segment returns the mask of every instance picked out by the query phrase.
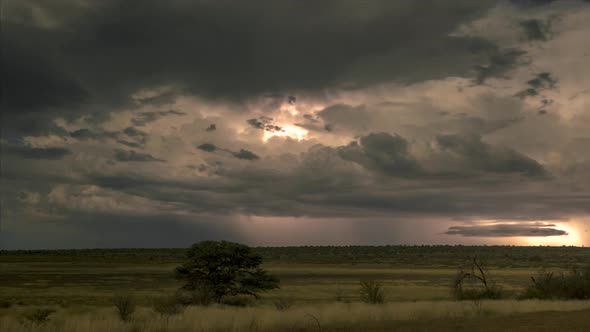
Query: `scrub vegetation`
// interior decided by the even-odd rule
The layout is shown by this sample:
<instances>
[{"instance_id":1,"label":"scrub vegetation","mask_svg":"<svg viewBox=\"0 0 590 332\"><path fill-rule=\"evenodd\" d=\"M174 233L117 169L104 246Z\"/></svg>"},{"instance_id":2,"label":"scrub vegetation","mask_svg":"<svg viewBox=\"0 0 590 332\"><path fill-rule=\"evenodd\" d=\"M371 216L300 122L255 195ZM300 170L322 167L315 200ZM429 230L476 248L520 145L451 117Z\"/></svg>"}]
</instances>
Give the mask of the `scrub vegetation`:
<instances>
[{"instance_id":1,"label":"scrub vegetation","mask_svg":"<svg viewBox=\"0 0 590 332\"><path fill-rule=\"evenodd\" d=\"M249 248L235 243L194 245L191 249L139 249L36 251L3 251L0 256L0 330L5 331L359 331L429 331L435 326L438 331L503 329L553 331L558 330L583 331L589 328L586 317L590 312L590 271L586 265L590 260L590 249L574 247L511 247L425 246ZM208 279L222 278L226 284L204 282ZM212 256L217 263L207 266ZM220 274L207 274L210 270Z\"/></svg>"}]
</instances>

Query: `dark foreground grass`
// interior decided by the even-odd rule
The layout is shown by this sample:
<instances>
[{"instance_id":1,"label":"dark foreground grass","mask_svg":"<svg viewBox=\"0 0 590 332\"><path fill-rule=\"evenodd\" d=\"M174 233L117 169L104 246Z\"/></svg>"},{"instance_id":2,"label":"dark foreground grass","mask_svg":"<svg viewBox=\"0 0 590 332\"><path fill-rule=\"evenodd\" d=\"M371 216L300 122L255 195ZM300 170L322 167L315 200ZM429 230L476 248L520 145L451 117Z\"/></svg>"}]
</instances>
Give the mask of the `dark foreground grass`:
<instances>
[{"instance_id":1,"label":"dark foreground grass","mask_svg":"<svg viewBox=\"0 0 590 332\"><path fill-rule=\"evenodd\" d=\"M383 329L375 329L371 331L425 332L438 331L442 332L451 331L484 331L494 332L498 331L527 332L533 331L537 332L555 332L562 331L575 332L590 331L590 310L581 310L583 311L563 312L543 312L518 314L501 317L494 316L469 318L465 319L444 319L400 322L395 327Z\"/></svg>"},{"instance_id":2,"label":"dark foreground grass","mask_svg":"<svg viewBox=\"0 0 590 332\"><path fill-rule=\"evenodd\" d=\"M174 331L179 332L197 331L202 332L265 332L283 331L300 332L325 331L519 331L584 331L588 326L587 316L590 312L590 303L575 301L565 302L500 300L483 302L481 307L459 302L402 302L377 305L358 303L347 304L299 305L279 310L273 307L260 305L255 307L243 308L221 306L199 307L189 307L175 315L162 315L148 307L140 307L127 321L122 321L112 308L89 307L84 310L57 308L46 322L33 322L23 318L35 308L22 307L0 310L0 329L4 332L46 331L75 332L100 332L104 331L119 332L135 331L154 332Z\"/></svg>"}]
</instances>

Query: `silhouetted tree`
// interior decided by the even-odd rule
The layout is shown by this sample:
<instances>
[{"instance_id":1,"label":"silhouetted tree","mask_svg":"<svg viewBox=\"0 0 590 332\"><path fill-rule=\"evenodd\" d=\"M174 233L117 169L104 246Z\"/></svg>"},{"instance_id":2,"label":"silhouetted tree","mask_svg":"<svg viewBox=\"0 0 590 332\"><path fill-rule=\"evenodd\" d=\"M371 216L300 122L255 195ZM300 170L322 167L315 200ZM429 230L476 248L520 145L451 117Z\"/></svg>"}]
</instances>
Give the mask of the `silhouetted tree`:
<instances>
[{"instance_id":1,"label":"silhouetted tree","mask_svg":"<svg viewBox=\"0 0 590 332\"><path fill-rule=\"evenodd\" d=\"M211 293L215 302L219 303L224 296L249 295L259 298L257 292L279 288L278 279L270 275L260 267L262 260L261 256L254 254L249 246L225 241L205 241L192 245L187 254L187 260L176 269L176 277L187 282L181 289L192 291L202 291Z\"/></svg>"}]
</instances>

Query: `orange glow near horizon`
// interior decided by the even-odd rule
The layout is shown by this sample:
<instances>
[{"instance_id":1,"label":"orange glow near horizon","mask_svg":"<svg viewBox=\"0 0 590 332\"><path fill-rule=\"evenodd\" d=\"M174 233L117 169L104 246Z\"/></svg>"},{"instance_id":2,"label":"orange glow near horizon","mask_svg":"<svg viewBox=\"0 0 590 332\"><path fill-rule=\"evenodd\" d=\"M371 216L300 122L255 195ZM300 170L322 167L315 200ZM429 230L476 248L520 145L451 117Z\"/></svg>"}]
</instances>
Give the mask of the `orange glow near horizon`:
<instances>
[{"instance_id":1,"label":"orange glow near horizon","mask_svg":"<svg viewBox=\"0 0 590 332\"><path fill-rule=\"evenodd\" d=\"M583 246L586 244L582 234L584 231L579 228L580 225L576 222L570 222L572 221L564 222L559 222L550 222L556 224L555 228L564 231L568 233L567 235L558 236L542 237L521 237L523 245L536 246L560 246L564 245L569 246Z\"/></svg>"}]
</instances>

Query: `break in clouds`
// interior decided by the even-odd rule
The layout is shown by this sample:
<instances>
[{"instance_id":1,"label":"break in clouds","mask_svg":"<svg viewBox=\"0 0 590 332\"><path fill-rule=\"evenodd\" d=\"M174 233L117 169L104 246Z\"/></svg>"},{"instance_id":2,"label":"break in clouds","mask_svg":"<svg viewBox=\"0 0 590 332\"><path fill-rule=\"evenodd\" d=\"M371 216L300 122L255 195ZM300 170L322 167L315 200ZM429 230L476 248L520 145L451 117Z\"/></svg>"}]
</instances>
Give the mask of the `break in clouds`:
<instances>
[{"instance_id":1,"label":"break in clouds","mask_svg":"<svg viewBox=\"0 0 590 332\"><path fill-rule=\"evenodd\" d=\"M590 59L590 3L583 1L280 1L229 2L225 1L5 0L2 13L3 83L1 149L2 165L2 248L183 246L200 239L229 239L254 244L418 244L423 243L542 244L589 244L586 230L590 219Z\"/></svg>"}]
</instances>

